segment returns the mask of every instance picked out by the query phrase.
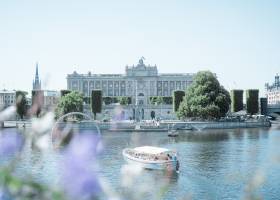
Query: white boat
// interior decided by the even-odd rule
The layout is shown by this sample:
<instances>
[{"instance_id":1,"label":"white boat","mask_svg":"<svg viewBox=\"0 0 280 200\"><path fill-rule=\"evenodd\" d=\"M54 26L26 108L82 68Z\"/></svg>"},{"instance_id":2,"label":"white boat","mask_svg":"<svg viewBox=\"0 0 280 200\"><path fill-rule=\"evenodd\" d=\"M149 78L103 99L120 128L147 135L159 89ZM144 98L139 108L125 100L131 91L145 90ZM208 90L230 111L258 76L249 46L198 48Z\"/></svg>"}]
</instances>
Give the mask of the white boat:
<instances>
[{"instance_id":1,"label":"white boat","mask_svg":"<svg viewBox=\"0 0 280 200\"><path fill-rule=\"evenodd\" d=\"M177 133L179 132L175 130L174 127L175 124L173 124L171 129L169 131L169 124L168 127L168 136L171 137L176 137L180 134Z\"/></svg>"},{"instance_id":2,"label":"white boat","mask_svg":"<svg viewBox=\"0 0 280 200\"><path fill-rule=\"evenodd\" d=\"M140 147L132 148L127 148L122 151L124 159L127 163L137 165L143 168L150 169L171 170L178 171L180 166L180 164L178 158L178 152L179 151L170 149L151 146L144 146ZM170 156L169 158L166 156Z\"/></svg>"}]
</instances>

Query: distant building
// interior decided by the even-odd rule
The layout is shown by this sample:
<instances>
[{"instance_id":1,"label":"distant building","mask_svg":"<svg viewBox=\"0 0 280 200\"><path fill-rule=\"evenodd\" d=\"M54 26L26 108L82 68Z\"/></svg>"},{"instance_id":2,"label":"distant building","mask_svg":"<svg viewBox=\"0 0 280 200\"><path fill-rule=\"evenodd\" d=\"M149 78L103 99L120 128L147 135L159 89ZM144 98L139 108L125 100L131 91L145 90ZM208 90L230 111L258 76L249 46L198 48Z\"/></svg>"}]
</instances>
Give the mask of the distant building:
<instances>
[{"instance_id":1,"label":"distant building","mask_svg":"<svg viewBox=\"0 0 280 200\"><path fill-rule=\"evenodd\" d=\"M103 93L103 96L130 96L132 100L132 104L126 106L112 105L103 105L101 114L97 114L97 118L100 119L107 117L115 118L117 114L116 111L122 110L122 114L128 118L139 120L154 118L163 119L175 119L176 117L173 111L172 105L149 105L150 97L157 96L171 96L173 90L186 90L193 81L194 73L158 73L158 69L156 65L152 66L144 64L144 58L142 57L136 66L125 66L125 74L93 74L89 72L86 74L78 74L75 70L73 74L67 74L67 90L76 90L83 93L85 97L89 97L91 89L102 89ZM84 112L92 115L89 105L84 105ZM172 65L170 68L172 72Z\"/></svg>"},{"instance_id":2,"label":"distant building","mask_svg":"<svg viewBox=\"0 0 280 200\"><path fill-rule=\"evenodd\" d=\"M102 89L103 93L103 96L128 96L132 97L132 104L143 105L149 105L149 97L154 96L171 96L173 90L186 90L189 85L193 82L194 73L159 73L156 64L155 66L145 65L143 56L139 61L139 63L135 66L126 66L125 70L125 74L92 74L89 72L86 74L78 74L75 70L73 74L67 74L67 90L76 90L84 93L84 96L90 96L90 89Z\"/></svg>"},{"instance_id":3,"label":"distant building","mask_svg":"<svg viewBox=\"0 0 280 200\"><path fill-rule=\"evenodd\" d=\"M47 106L54 106L58 104L60 99L60 93L59 91L51 90L45 90L44 93L44 105Z\"/></svg>"},{"instance_id":4,"label":"distant building","mask_svg":"<svg viewBox=\"0 0 280 200\"><path fill-rule=\"evenodd\" d=\"M39 81L38 66L38 61L36 64L36 68L35 81L33 79L33 90L37 90L35 89L40 90L41 88L41 80Z\"/></svg>"},{"instance_id":5,"label":"distant building","mask_svg":"<svg viewBox=\"0 0 280 200\"><path fill-rule=\"evenodd\" d=\"M278 72L276 76L275 75L275 80L273 84L271 85L270 86L267 82L265 85L265 96L267 99L267 103L268 105L275 104L280 104L280 82L278 74Z\"/></svg>"},{"instance_id":6,"label":"distant building","mask_svg":"<svg viewBox=\"0 0 280 200\"><path fill-rule=\"evenodd\" d=\"M5 90L0 91L0 106L3 107L9 106L11 105L15 105L16 101L15 92L17 91L13 90L7 90L3 89Z\"/></svg>"}]
</instances>

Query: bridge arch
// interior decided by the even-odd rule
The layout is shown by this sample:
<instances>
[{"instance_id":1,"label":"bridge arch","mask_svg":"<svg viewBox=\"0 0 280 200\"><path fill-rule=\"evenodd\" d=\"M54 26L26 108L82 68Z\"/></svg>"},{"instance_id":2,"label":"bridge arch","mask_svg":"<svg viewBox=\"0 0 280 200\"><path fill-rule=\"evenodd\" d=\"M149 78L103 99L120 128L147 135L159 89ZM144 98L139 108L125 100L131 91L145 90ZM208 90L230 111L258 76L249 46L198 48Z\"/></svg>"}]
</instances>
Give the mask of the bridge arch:
<instances>
[{"instance_id":1,"label":"bridge arch","mask_svg":"<svg viewBox=\"0 0 280 200\"><path fill-rule=\"evenodd\" d=\"M60 121L62 119L68 116L75 115L81 115L87 118L89 118L90 121L94 124L96 128L98 133L98 137L101 137L101 133L99 128L95 121L92 118L92 117L84 113L78 112L70 112L72 113L68 113L62 116L54 123L51 133L51 139L53 136L53 132L57 125Z\"/></svg>"}]
</instances>

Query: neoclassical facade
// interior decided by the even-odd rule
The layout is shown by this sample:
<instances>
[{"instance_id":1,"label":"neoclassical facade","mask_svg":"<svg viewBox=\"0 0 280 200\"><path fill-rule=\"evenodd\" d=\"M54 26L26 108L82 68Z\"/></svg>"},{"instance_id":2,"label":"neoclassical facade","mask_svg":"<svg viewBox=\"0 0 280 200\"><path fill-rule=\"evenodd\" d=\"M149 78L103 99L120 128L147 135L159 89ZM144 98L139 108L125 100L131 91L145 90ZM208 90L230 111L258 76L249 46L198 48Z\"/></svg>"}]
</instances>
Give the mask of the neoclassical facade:
<instances>
[{"instance_id":1,"label":"neoclassical facade","mask_svg":"<svg viewBox=\"0 0 280 200\"><path fill-rule=\"evenodd\" d=\"M79 74L75 71L71 74L67 74L67 90L76 90L84 93L84 96L90 96L90 89L102 89L103 93L103 96L128 96L132 97L132 104L139 105L149 105L149 97L154 96L171 96L173 90L178 89L185 90L193 81L194 73L159 73L156 64L155 66L145 65L143 56L139 61L139 63L135 66L126 66L125 70L125 74L92 74L90 71L86 74Z\"/></svg>"},{"instance_id":2,"label":"neoclassical facade","mask_svg":"<svg viewBox=\"0 0 280 200\"><path fill-rule=\"evenodd\" d=\"M280 103L280 82L278 74L278 72L276 76L275 75L275 80L273 84L271 85L268 84L270 83L265 83L265 97L267 98L267 102L269 105L278 104Z\"/></svg>"}]
</instances>

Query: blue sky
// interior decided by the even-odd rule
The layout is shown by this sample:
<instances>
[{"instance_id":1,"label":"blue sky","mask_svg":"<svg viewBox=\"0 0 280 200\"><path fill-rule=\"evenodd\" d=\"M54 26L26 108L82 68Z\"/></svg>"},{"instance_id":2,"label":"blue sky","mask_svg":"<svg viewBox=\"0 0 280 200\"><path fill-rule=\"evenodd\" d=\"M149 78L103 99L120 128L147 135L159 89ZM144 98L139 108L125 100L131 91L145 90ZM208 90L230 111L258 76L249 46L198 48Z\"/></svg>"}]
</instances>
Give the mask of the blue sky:
<instances>
[{"instance_id":1,"label":"blue sky","mask_svg":"<svg viewBox=\"0 0 280 200\"><path fill-rule=\"evenodd\" d=\"M272 84L274 77L280 70L280 1L237 0L219 1L199 0L195 1L179 0L175 1L159 0L137 0L69 1L30 1L6 1L0 0L0 85L2 90L5 84L6 89L21 89L30 92L32 88L32 82L35 77L36 62L38 61L40 78L42 82L42 89L58 90L67 88L66 75L75 72L86 74L89 70L92 74L109 73L125 74L125 65L136 65L139 59L144 55L146 64L157 65L159 73L195 73L201 70L209 70L216 73L221 84L227 89L260 89L260 97L264 97L264 83Z\"/></svg>"}]
</instances>

